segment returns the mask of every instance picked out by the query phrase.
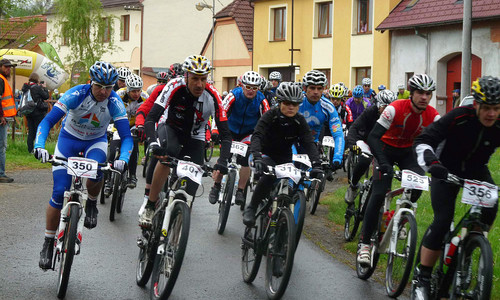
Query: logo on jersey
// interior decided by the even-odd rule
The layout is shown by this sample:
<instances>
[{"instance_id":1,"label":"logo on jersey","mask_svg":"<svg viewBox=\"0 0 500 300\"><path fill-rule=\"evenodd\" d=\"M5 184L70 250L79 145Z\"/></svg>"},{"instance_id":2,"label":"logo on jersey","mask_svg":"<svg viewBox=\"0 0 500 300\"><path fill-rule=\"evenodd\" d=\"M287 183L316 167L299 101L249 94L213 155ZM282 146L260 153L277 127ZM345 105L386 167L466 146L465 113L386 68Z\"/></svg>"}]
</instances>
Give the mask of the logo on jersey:
<instances>
[{"instance_id":1,"label":"logo on jersey","mask_svg":"<svg viewBox=\"0 0 500 300\"><path fill-rule=\"evenodd\" d=\"M385 109L382 114L382 117L386 119L387 120L391 120L391 112L390 114L389 110Z\"/></svg>"},{"instance_id":2,"label":"logo on jersey","mask_svg":"<svg viewBox=\"0 0 500 300\"><path fill-rule=\"evenodd\" d=\"M89 123L95 127L97 127L96 128L100 126L100 122L99 120L94 114L90 113L79 119L78 124Z\"/></svg>"}]
</instances>

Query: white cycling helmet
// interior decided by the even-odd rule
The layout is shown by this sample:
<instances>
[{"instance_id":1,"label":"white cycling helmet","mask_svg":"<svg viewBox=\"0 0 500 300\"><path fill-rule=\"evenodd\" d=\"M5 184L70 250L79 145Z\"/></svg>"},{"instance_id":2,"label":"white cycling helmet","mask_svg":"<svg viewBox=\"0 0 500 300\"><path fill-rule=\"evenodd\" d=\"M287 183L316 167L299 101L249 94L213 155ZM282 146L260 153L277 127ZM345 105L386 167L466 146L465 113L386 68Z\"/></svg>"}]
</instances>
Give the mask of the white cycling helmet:
<instances>
[{"instance_id":1,"label":"white cycling helmet","mask_svg":"<svg viewBox=\"0 0 500 300\"><path fill-rule=\"evenodd\" d=\"M398 90L403 89L405 89L405 85L403 84L399 84L397 87Z\"/></svg>"},{"instance_id":2,"label":"white cycling helmet","mask_svg":"<svg viewBox=\"0 0 500 300\"><path fill-rule=\"evenodd\" d=\"M395 93L390 90L386 89L381 91L376 95L377 103L377 107L380 108L380 106L386 106L390 104L397 99L397 97Z\"/></svg>"},{"instance_id":3,"label":"white cycling helmet","mask_svg":"<svg viewBox=\"0 0 500 300\"><path fill-rule=\"evenodd\" d=\"M269 76L269 80L275 80L280 81L282 80L282 76L280 72L276 71L272 71L274 72L271 72Z\"/></svg>"},{"instance_id":4,"label":"white cycling helmet","mask_svg":"<svg viewBox=\"0 0 500 300\"><path fill-rule=\"evenodd\" d=\"M132 74L131 70L129 68L125 67L119 67L117 70L118 75L118 79L125 81L128 76Z\"/></svg>"},{"instance_id":5,"label":"white cycling helmet","mask_svg":"<svg viewBox=\"0 0 500 300\"><path fill-rule=\"evenodd\" d=\"M362 85L371 85L371 79L369 78L363 78L362 81Z\"/></svg>"},{"instance_id":6,"label":"white cycling helmet","mask_svg":"<svg viewBox=\"0 0 500 300\"><path fill-rule=\"evenodd\" d=\"M135 74L130 74L125 80L126 85L127 89L127 92L129 92L132 90L142 89L143 85L143 81L141 77Z\"/></svg>"},{"instance_id":7,"label":"white cycling helmet","mask_svg":"<svg viewBox=\"0 0 500 300\"><path fill-rule=\"evenodd\" d=\"M54 92L56 94L60 93L59 92L58 89L54 89L53 93Z\"/></svg>"},{"instance_id":8,"label":"white cycling helmet","mask_svg":"<svg viewBox=\"0 0 500 300\"><path fill-rule=\"evenodd\" d=\"M416 90L429 91L434 91L435 89L435 83L433 79L429 76L425 74L415 74L410 78L409 82L410 92L412 92Z\"/></svg>"},{"instance_id":9,"label":"white cycling helmet","mask_svg":"<svg viewBox=\"0 0 500 300\"><path fill-rule=\"evenodd\" d=\"M327 83L327 78L325 74L317 70L311 70L304 75L303 80L303 85L306 87L310 85L316 85L325 86Z\"/></svg>"},{"instance_id":10,"label":"white cycling helmet","mask_svg":"<svg viewBox=\"0 0 500 300\"><path fill-rule=\"evenodd\" d=\"M260 86L262 82L262 78L260 74L254 71L248 71L244 73L241 79L242 84L249 85Z\"/></svg>"}]
</instances>

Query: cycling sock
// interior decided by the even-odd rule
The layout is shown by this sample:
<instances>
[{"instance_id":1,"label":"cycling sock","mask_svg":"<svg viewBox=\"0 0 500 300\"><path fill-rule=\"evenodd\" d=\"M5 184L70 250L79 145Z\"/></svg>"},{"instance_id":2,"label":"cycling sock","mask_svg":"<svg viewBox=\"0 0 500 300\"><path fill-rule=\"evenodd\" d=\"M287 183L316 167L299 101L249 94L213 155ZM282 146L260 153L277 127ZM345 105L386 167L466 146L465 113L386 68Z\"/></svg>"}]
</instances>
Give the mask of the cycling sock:
<instances>
[{"instance_id":1,"label":"cycling sock","mask_svg":"<svg viewBox=\"0 0 500 300\"><path fill-rule=\"evenodd\" d=\"M237 191L243 193L243 189L239 188L238 189Z\"/></svg>"},{"instance_id":2,"label":"cycling sock","mask_svg":"<svg viewBox=\"0 0 500 300\"><path fill-rule=\"evenodd\" d=\"M48 238L55 238L56 231L55 230L51 230L45 229L45 237Z\"/></svg>"},{"instance_id":3,"label":"cycling sock","mask_svg":"<svg viewBox=\"0 0 500 300\"><path fill-rule=\"evenodd\" d=\"M146 207L154 209L156 205L156 202L153 202L148 199L146 206Z\"/></svg>"},{"instance_id":4,"label":"cycling sock","mask_svg":"<svg viewBox=\"0 0 500 300\"><path fill-rule=\"evenodd\" d=\"M420 264L419 267L420 272L420 276L430 278L431 276L433 267L425 266L424 266Z\"/></svg>"},{"instance_id":5,"label":"cycling sock","mask_svg":"<svg viewBox=\"0 0 500 300\"><path fill-rule=\"evenodd\" d=\"M221 187L221 183L219 182L220 183L214 182L214 187L216 187L220 189Z\"/></svg>"},{"instance_id":6,"label":"cycling sock","mask_svg":"<svg viewBox=\"0 0 500 300\"><path fill-rule=\"evenodd\" d=\"M147 196L149 196L150 190L151 189L147 188L146 187L144 195Z\"/></svg>"}]
</instances>

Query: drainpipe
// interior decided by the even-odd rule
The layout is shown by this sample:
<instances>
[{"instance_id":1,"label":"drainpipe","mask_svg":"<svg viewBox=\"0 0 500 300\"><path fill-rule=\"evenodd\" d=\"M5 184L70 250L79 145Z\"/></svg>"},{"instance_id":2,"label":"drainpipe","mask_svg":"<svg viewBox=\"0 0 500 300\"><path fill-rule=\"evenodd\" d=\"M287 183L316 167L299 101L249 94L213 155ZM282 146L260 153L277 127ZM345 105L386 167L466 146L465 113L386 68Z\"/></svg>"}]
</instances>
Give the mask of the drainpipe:
<instances>
[{"instance_id":1,"label":"drainpipe","mask_svg":"<svg viewBox=\"0 0 500 300\"><path fill-rule=\"evenodd\" d=\"M292 80L295 81L295 71L293 59L294 51L294 0L292 0L292 4L291 25L291 62L290 69L293 70L292 73Z\"/></svg>"},{"instance_id":2,"label":"drainpipe","mask_svg":"<svg viewBox=\"0 0 500 300\"><path fill-rule=\"evenodd\" d=\"M463 16L462 55L461 83L460 98L470 94L471 82L471 41L472 31L471 27L472 19L472 0L464 0Z\"/></svg>"},{"instance_id":3,"label":"drainpipe","mask_svg":"<svg viewBox=\"0 0 500 300\"><path fill-rule=\"evenodd\" d=\"M144 6L141 2L141 28L140 47L140 62L139 75L142 76L143 58L143 44L144 20Z\"/></svg>"}]
</instances>

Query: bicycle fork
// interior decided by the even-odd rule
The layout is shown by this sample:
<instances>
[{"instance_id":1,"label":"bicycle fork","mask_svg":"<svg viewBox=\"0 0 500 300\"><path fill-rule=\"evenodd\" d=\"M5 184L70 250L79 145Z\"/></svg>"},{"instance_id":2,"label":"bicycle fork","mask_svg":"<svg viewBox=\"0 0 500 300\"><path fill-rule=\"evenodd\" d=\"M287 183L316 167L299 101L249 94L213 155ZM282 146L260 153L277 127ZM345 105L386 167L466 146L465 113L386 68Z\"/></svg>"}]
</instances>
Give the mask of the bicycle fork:
<instances>
[{"instance_id":1,"label":"bicycle fork","mask_svg":"<svg viewBox=\"0 0 500 300\"><path fill-rule=\"evenodd\" d=\"M396 202L397 206L395 215L391 218L384 234L379 248L381 253L384 253L388 246L388 253L396 254L396 248L397 242L399 235L397 228L399 227L400 221L403 214L406 213L414 215L417 207L417 203L412 203L411 201L398 199ZM407 205L411 205L412 208L404 208L400 207L403 203Z\"/></svg>"},{"instance_id":2,"label":"bicycle fork","mask_svg":"<svg viewBox=\"0 0 500 300\"><path fill-rule=\"evenodd\" d=\"M66 225L70 216L67 214L70 210L70 206L78 206L80 214L77 229L77 236L75 248L75 253L77 256L80 252L80 245L82 241L82 237L83 221L82 221L85 217L85 206L81 203L86 203L87 199L87 194L80 191L65 191L64 196L64 203L67 203L62 209L60 213L60 220L57 232L56 249L56 256L62 252L63 242L65 234ZM69 201L74 193L79 196L80 202L73 202ZM55 265L55 259L54 262Z\"/></svg>"},{"instance_id":3,"label":"bicycle fork","mask_svg":"<svg viewBox=\"0 0 500 300\"><path fill-rule=\"evenodd\" d=\"M186 197L190 197L188 199L192 198L192 196L190 196L184 191L182 190L174 192L172 190L169 197L171 198L168 205L166 206L165 211L164 219L163 219L161 232L160 239L160 244L157 249L157 254L160 255L164 255L165 251L165 239L168 235L168 231L170 222L171 215L176 203L182 202L186 202L180 199L173 199L173 197L177 193L181 193L185 194ZM188 207L189 205L191 203L188 203Z\"/></svg>"}]
</instances>

